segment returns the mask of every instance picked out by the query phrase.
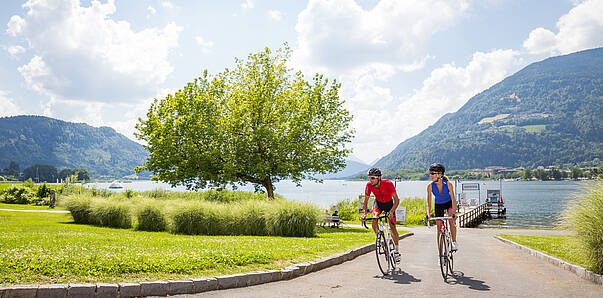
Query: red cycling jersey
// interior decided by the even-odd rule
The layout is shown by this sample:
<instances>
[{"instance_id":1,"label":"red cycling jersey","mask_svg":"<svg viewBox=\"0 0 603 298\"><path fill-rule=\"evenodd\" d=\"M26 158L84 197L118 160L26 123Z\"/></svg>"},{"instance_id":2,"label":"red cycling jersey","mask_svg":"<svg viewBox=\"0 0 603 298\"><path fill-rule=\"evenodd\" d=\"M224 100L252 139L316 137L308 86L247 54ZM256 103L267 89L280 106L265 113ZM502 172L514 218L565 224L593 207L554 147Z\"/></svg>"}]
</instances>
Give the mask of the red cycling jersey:
<instances>
[{"instance_id":1,"label":"red cycling jersey","mask_svg":"<svg viewBox=\"0 0 603 298\"><path fill-rule=\"evenodd\" d=\"M392 195L396 192L394 184L390 180L382 179L379 187L374 187L369 181L367 184L365 190L365 195L370 196L372 192L375 196L376 200L383 203L387 202L392 201Z\"/></svg>"}]
</instances>

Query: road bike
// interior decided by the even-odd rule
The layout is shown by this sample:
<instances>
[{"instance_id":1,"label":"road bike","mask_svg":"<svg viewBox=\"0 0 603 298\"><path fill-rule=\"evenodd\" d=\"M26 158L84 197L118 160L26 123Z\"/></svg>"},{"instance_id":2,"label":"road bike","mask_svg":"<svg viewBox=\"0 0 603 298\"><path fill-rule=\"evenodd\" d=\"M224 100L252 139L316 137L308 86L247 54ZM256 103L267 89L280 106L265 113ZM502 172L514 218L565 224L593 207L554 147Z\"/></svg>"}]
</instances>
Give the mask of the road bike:
<instances>
[{"instance_id":1,"label":"road bike","mask_svg":"<svg viewBox=\"0 0 603 298\"><path fill-rule=\"evenodd\" d=\"M377 262L380 270L384 275L388 275L390 272L394 272L399 261L396 263L395 252L396 252L395 245L389 224L391 220L386 212L385 214L377 217L367 218L362 221L363 226L368 229L365 221L374 219L378 220L378 232L375 241Z\"/></svg>"},{"instance_id":2,"label":"road bike","mask_svg":"<svg viewBox=\"0 0 603 298\"><path fill-rule=\"evenodd\" d=\"M441 217L430 217L430 220L442 220L438 244L438 255L439 263L442 275L445 281L447 281L448 274L452 275L454 262L452 246L452 239L449 227L448 226L448 220L452 219L454 220L456 216L450 216L446 215ZM428 227L431 225L426 215L425 220Z\"/></svg>"}]
</instances>

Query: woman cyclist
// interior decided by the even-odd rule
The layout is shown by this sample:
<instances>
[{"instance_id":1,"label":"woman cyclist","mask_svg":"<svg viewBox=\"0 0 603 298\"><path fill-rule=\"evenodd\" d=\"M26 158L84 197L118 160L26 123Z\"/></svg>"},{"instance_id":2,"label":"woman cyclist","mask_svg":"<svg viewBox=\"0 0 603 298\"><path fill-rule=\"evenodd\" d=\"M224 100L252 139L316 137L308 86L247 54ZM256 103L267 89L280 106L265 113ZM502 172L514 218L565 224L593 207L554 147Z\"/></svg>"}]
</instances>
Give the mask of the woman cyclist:
<instances>
[{"instance_id":1,"label":"woman cyclist","mask_svg":"<svg viewBox=\"0 0 603 298\"><path fill-rule=\"evenodd\" d=\"M440 217L444 216L444 211L447 210L448 216L454 216L457 205L454 194L453 187L448 178L444 175L445 171L445 167L438 163L430 164L429 170L431 181L427 188L427 213L428 221L431 208L432 193L435 197L435 216ZM456 229L453 218L448 220L448 221L452 237L452 250L455 251L459 248L456 241ZM439 241L439 237L441 226L440 220L436 221L438 231L436 240Z\"/></svg>"}]
</instances>

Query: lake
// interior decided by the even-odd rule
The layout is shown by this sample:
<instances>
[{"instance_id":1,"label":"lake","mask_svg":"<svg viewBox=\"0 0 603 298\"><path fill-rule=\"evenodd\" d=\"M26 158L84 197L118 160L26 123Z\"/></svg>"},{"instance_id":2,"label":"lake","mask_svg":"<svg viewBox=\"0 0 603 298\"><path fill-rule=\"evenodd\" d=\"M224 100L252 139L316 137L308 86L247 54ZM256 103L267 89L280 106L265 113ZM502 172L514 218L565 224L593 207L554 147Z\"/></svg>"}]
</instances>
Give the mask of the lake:
<instances>
[{"instance_id":1,"label":"lake","mask_svg":"<svg viewBox=\"0 0 603 298\"><path fill-rule=\"evenodd\" d=\"M587 185L602 182L587 181L465 181L461 183L479 183L480 191L466 192L466 197L484 202L488 189L499 189L502 185L502 195L507 211L506 218L494 218L483 223L481 227L503 227L550 228L558 224L568 202ZM355 198L364 193L366 181L325 180L322 184L311 181L302 181L301 187L297 187L292 181L281 181L275 185L275 193L292 200L310 202L322 208L327 208L339 201L350 198ZM396 183L399 198L416 197L425 198L428 181L401 181ZM167 183L148 181L134 181L130 183L122 183L125 189L130 189L134 191L166 190L175 191L186 191L185 187L180 186L173 188ZM106 189L111 183L90 183L85 186L100 189ZM247 191L253 191L253 186L245 185L237 189ZM455 193L460 192L461 182L456 182Z\"/></svg>"}]
</instances>

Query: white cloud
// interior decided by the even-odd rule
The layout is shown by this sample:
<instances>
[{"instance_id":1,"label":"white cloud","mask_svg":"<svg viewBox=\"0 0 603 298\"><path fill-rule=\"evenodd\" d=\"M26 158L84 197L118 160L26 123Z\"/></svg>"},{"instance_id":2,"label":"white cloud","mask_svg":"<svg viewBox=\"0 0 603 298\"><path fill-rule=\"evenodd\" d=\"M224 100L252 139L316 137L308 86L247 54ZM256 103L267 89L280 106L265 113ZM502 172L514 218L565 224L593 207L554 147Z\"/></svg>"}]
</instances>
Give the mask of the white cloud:
<instances>
[{"instance_id":1,"label":"white cloud","mask_svg":"<svg viewBox=\"0 0 603 298\"><path fill-rule=\"evenodd\" d=\"M117 11L113 0L103 4L94 0L89 7L81 7L78 0L66 0L49 2L31 0L22 5L29 10L24 17L13 16L9 22L7 31L12 35L25 38L35 55L28 64L21 66L19 70L31 88L56 99L101 102L136 102L155 94L160 85L173 70L168 60L169 51L178 46L178 34L183 29L172 22L161 29L151 28L136 32L132 30L129 23L124 21L114 21L109 17Z\"/></svg>"},{"instance_id":2,"label":"white cloud","mask_svg":"<svg viewBox=\"0 0 603 298\"><path fill-rule=\"evenodd\" d=\"M19 107L15 104L11 98L9 98L7 92L0 90L0 117L13 116L21 114L21 111Z\"/></svg>"},{"instance_id":3,"label":"white cloud","mask_svg":"<svg viewBox=\"0 0 603 298\"><path fill-rule=\"evenodd\" d=\"M175 7L173 3L170 1L164 1L160 4L164 7L169 9L173 9Z\"/></svg>"},{"instance_id":4,"label":"white cloud","mask_svg":"<svg viewBox=\"0 0 603 298\"><path fill-rule=\"evenodd\" d=\"M156 10L154 7L150 6L148 6L147 9L149 13L147 16L147 19L150 18L150 17L155 15L157 11Z\"/></svg>"},{"instance_id":5,"label":"white cloud","mask_svg":"<svg viewBox=\"0 0 603 298\"><path fill-rule=\"evenodd\" d=\"M579 4L573 8L566 14L559 18L556 25L558 29L558 33L556 34L549 30L542 28L535 29L530 33L528 38L524 41L523 45L530 53L535 54L547 53L556 54L565 54L595 47L603 46L603 0L588 0Z\"/></svg>"},{"instance_id":6,"label":"white cloud","mask_svg":"<svg viewBox=\"0 0 603 298\"><path fill-rule=\"evenodd\" d=\"M10 55L14 57L15 57L25 52L27 50L21 46L17 45L15 46L11 46L7 47L7 50Z\"/></svg>"},{"instance_id":7,"label":"white cloud","mask_svg":"<svg viewBox=\"0 0 603 298\"><path fill-rule=\"evenodd\" d=\"M241 4L241 8L244 9L253 9L255 6L255 0L245 0L245 2Z\"/></svg>"},{"instance_id":8,"label":"white cloud","mask_svg":"<svg viewBox=\"0 0 603 298\"><path fill-rule=\"evenodd\" d=\"M495 50L488 53L476 52L470 62L464 67L458 67L453 64L447 64L432 71L429 77L424 80L422 88L415 91L409 98L401 98L395 109L383 109L378 106L379 101L387 98L387 92L382 95L377 94L372 98L366 95L366 100L369 105L375 105L377 109L366 107L357 110L354 123L357 133L357 137L354 144L355 154L361 156L382 156L390 152L402 141L420 132L445 114L455 112L473 96L503 79L516 66L520 63L518 51L510 50Z\"/></svg>"},{"instance_id":9,"label":"white cloud","mask_svg":"<svg viewBox=\"0 0 603 298\"><path fill-rule=\"evenodd\" d=\"M270 19L278 21L282 19L283 13L281 11L275 10L269 10L268 13L268 17L269 15Z\"/></svg>"},{"instance_id":10,"label":"white cloud","mask_svg":"<svg viewBox=\"0 0 603 298\"><path fill-rule=\"evenodd\" d=\"M421 67L428 56L427 49L428 42L435 33L447 29L461 19L468 6L466 1L420 0L405 1L381 0L372 10L364 10L352 0L321 1L310 0L306 8L299 14L296 29L298 34L297 47L294 52L293 63L310 71L328 71L331 75L356 69L386 65L402 71L411 71Z\"/></svg>"},{"instance_id":11,"label":"white cloud","mask_svg":"<svg viewBox=\"0 0 603 298\"><path fill-rule=\"evenodd\" d=\"M211 41L206 41L203 37L199 36L195 37L195 39L198 44L201 45L202 51L202 52L207 53L211 51L211 49L214 45L215 44Z\"/></svg>"}]
</instances>

